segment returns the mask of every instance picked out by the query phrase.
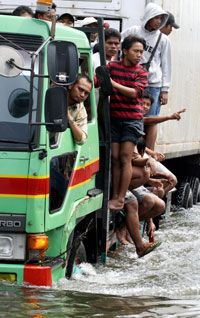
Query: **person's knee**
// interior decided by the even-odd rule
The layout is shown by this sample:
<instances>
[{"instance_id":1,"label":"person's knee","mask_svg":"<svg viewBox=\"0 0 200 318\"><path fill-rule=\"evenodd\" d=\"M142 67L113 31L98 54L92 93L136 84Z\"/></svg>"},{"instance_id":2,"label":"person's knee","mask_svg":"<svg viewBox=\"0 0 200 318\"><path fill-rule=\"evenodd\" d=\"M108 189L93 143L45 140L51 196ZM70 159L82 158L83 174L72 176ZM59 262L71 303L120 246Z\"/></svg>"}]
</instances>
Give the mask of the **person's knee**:
<instances>
[{"instance_id":1,"label":"person's knee","mask_svg":"<svg viewBox=\"0 0 200 318\"><path fill-rule=\"evenodd\" d=\"M163 188L157 188L157 190L155 191L157 191L156 195L160 198L163 198L165 196L165 192Z\"/></svg>"},{"instance_id":2,"label":"person's knee","mask_svg":"<svg viewBox=\"0 0 200 318\"><path fill-rule=\"evenodd\" d=\"M178 181L175 175L173 174L171 174L170 182L173 187L175 187Z\"/></svg>"},{"instance_id":3,"label":"person's knee","mask_svg":"<svg viewBox=\"0 0 200 318\"><path fill-rule=\"evenodd\" d=\"M126 164L130 164L131 167L131 158L132 158L131 154L127 153L121 153L120 156L120 162L122 167L128 165Z\"/></svg>"},{"instance_id":4,"label":"person's knee","mask_svg":"<svg viewBox=\"0 0 200 318\"><path fill-rule=\"evenodd\" d=\"M154 197L150 194L148 194L143 197L142 205L145 210L151 210L155 203L154 201Z\"/></svg>"},{"instance_id":5,"label":"person's knee","mask_svg":"<svg viewBox=\"0 0 200 318\"><path fill-rule=\"evenodd\" d=\"M153 209L156 213L158 215L159 215L164 212L165 208L165 202L161 199L157 197L156 199L155 197L155 203Z\"/></svg>"},{"instance_id":6,"label":"person's knee","mask_svg":"<svg viewBox=\"0 0 200 318\"><path fill-rule=\"evenodd\" d=\"M113 156L113 154L111 160L112 158L112 166L119 166L119 158L117 156Z\"/></svg>"}]
</instances>

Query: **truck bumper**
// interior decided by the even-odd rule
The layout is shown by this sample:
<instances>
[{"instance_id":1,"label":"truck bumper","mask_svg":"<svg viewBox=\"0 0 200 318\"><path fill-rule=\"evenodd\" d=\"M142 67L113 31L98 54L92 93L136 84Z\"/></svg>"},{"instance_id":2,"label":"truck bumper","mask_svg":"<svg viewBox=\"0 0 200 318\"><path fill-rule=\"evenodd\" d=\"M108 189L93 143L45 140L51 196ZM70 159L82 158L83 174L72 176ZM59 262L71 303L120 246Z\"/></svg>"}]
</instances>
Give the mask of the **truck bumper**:
<instances>
[{"instance_id":1,"label":"truck bumper","mask_svg":"<svg viewBox=\"0 0 200 318\"><path fill-rule=\"evenodd\" d=\"M27 285L38 286L46 286L51 287L54 281L55 282L56 282L61 278L65 277L65 272L63 268L63 261L62 261L55 263L57 264L53 266L47 265L49 266L42 266L30 264L23 265L7 264L0 264L0 280L5 280L11 282L16 283L19 285L23 285L23 284Z\"/></svg>"}]
</instances>

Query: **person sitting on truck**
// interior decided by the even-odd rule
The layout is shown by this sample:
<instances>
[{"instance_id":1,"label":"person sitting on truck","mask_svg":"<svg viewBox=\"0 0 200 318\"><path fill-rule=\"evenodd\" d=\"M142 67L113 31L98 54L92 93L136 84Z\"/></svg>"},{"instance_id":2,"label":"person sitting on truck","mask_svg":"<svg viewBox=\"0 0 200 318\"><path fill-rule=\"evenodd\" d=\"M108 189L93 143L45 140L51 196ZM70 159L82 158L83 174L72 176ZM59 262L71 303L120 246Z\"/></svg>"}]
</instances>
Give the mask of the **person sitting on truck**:
<instances>
[{"instance_id":1,"label":"person sitting on truck","mask_svg":"<svg viewBox=\"0 0 200 318\"><path fill-rule=\"evenodd\" d=\"M107 64L111 61L116 59L116 56L120 47L121 35L119 31L113 28L109 28L104 31L105 40L105 50L106 64ZM100 58L100 54L101 53L97 52L93 54L93 64L94 72L96 68L101 65Z\"/></svg>"},{"instance_id":2,"label":"person sitting on truck","mask_svg":"<svg viewBox=\"0 0 200 318\"><path fill-rule=\"evenodd\" d=\"M139 221L147 221L147 234L154 232L155 228L154 224L152 219L157 216L163 213L165 206L165 202L142 185L150 182L151 178L151 170L148 157L139 167L139 162L137 162L138 166L133 166L133 172L131 182L129 188L130 190L126 192L124 210L126 213L125 223L120 223L116 230L117 239L123 244L131 243L129 236L129 234L136 247L136 251L139 257L141 257L147 254L157 247L161 242L154 242L154 244L149 244L143 240L140 231L140 226ZM162 188L162 184L159 180L154 186Z\"/></svg>"},{"instance_id":3,"label":"person sitting on truck","mask_svg":"<svg viewBox=\"0 0 200 318\"><path fill-rule=\"evenodd\" d=\"M76 82L68 87L68 122L75 141L78 144L82 144L86 141L87 137L87 113L84 104L84 102L88 97L92 89L93 84L89 77L86 75L78 75Z\"/></svg>"},{"instance_id":4,"label":"person sitting on truck","mask_svg":"<svg viewBox=\"0 0 200 318\"><path fill-rule=\"evenodd\" d=\"M151 218L153 210L153 215L157 215L161 213L164 207L163 202L157 206L156 199L156 195L154 200L148 195L144 196L138 201L137 197L131 191L127 191L125 198L124 210L125 212L125 226L118 231L116 230L117 236L122 244L126 244L130 241L129 237L127 238L128 233L129 233L132 240L135 246L138 257L142 257L151 252L160 245L160 241L154 242L148 242L143 240L140 229L140 220L147 220L149 226L149 230L154 229ZM145 210L141 212L142 208ZM128 232L127 234L126 232L126 227ZM159 198L157 199L162 201ZM149 209L146 208L149 207Z\"/></svg>"},{"instance_id":5,"label":"person sitting on truck","mask_svg":"<svg viewBox=\"0 0 200 318\"><path fill-rule=\"evenodd\" d=\"M123 58L119 61L113 61L109 63L104 67L98 67L96 70L96 75L99 83L102 89L104 84L111 83L113 90L110 97L111 138L112 154L112 198L109 202L109 209L119 210L123 208L125 195L128 189L132 175L132 166L131 162L133 153L138 140L144 133L143 130L143 109L141 96L143 91L147 85L147 77L148 73L139 65L145 46L145 41L140 38L132 36L127 36L122 43Z\"/></svg>"},{"instance_id":6,"label":"person sitting on truck","mask_svg":"<svg viewBox=\"0 0 200 318\"><path fill-rule=\"evenodd\" d=\"M31 8L27 6L21 5L23 6L19 6L16 8L15 9L12 13L12 15L16 16L20 16L25 17L33 18L34 14Z\"/></svg>"}]
</instances>

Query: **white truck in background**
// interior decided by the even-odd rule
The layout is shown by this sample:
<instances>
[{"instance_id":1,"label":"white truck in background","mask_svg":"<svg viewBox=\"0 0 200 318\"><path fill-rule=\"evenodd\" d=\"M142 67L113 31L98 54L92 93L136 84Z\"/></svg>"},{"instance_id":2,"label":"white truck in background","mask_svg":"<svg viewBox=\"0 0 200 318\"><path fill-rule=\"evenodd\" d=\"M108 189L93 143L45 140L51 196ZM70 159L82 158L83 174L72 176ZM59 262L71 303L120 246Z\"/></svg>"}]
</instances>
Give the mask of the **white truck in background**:
<instances>
[{"instance_id":1,"label":"white truck in background","mask_svg":"<svg viewBox=\"0 0 200 318\"><path fill-rule=\"evenodd\" d=\"M157 0L153 1L143 0L97 0L89 1L83 0L79 1L59 0L55 0L58 15L67 12L80 18L87 16L102 17L109 22L111 26L122 30L132 25L140 24L140 20L144 12L145 5L150 2L154 2L160 5L166 10L172 12L175 17L176 21L180 26L180 29L173 31L170 37L172 48L172 83L169 94L169 101L168 105L162 107L161 114L170 114L183 108L187 109L179 122L175 121L169 121L159 125L159 129L156 149L166 155L166 165L177 175L179 182L178 190L176 196L177 204L184 207L187 207L200 201L200 118L199 114L200 102L200 61L199 57L200 49L200 26L199 22L200 16L200 7L199 0L187 1L189 0ZM24 0L2 0L0 3L0 10L8 13L18 6L24 4ZM36 1L27 0L25 5L29 6L34 10L36 5Z\"/></svg>"}]
</instances>

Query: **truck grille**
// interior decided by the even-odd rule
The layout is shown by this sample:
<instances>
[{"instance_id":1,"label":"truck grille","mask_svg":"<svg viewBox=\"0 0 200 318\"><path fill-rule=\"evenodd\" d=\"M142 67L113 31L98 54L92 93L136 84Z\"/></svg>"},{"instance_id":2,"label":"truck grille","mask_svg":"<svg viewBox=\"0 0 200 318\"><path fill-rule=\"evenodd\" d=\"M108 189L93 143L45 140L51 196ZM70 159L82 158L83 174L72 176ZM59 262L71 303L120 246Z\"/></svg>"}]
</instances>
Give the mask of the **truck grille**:
<instances>
[{"instance_id":1,"label":"truck grille","mask_svg":"<svg viewBox=\"0 0 200 318\"><path fill-rule=\"evenodd\" d=\"M0 45L8 45L12 47L17 48L11 43L11 42L23 48L24 49L30 51L35 51L40 47L44 40L43 39L41 36L29 35L18 34L6 33L0 33ZM5 40L7 39L12 42L7 41Z\"/></svg>"}]
</instances>

